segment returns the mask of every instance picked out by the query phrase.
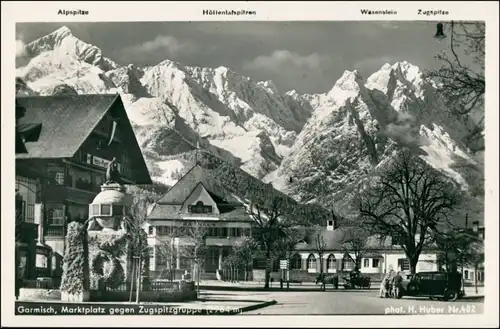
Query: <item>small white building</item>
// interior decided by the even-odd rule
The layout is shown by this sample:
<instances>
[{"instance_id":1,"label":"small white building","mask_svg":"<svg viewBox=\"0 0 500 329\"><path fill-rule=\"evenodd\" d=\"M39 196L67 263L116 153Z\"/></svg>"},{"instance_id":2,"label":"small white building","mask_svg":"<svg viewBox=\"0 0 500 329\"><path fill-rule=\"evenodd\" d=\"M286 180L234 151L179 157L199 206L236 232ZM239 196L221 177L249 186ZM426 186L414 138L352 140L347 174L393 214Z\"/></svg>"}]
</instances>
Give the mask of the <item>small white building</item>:
<instances>
[{"instance_id":1,"label":"small white building","mask_svg":"<svg viewBox=\"0 0 500 329\"><path fill-rule=\"evenodd\" d=\"M324 231L320 232L320 237L316 241L320 239L324 243L324 247L321 262L320 260L316 242L310 239L305 239L296 245L296 252L292 255L290 263L291 270L306 272L311 274L316 273L320 273L322 265L324 272L329 273L345 272L352 271L355 267L356 253L352 250L346 250L343 240L345 226L337 227L332 220L328 220L325 226ZM372 274L376 277L391 270L409 272L410 270L410 264L403 250L395 239L389 238L382 240L374 236L368 238L364 248L359 252L360 258L360 272L367 274ZM433 271L439 269L438 258L438 250L426 249L420 255L416 270L417 272L424 271Z\"/></svg>"}]
</instances>

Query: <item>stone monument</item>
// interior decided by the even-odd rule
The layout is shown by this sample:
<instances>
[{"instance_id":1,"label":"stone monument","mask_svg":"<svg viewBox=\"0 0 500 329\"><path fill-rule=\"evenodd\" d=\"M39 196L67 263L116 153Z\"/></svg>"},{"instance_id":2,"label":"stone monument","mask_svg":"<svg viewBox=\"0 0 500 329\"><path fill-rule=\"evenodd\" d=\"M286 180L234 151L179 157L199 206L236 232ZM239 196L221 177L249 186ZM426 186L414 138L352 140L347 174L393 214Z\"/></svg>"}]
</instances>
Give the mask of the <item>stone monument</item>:
<instances>
[{"instance_id":1,"label":"stone monument","mask_svg":"<svg viewBox=\"0 0 500 329\"><path fill-rule=\"evenodd\" d=\"M99 289L100 285L105 284L109 287L116 287L123 283L131 280L132 266L132 255L131 236L137 232L129 232L128 225L132 220L128 213L132 202L132 198L126 194L124 186L120 183L116 160L114 157L109 164L106 174L106 181L101 187L101 191L94 199L89 207L89 217L87 229L88 233L89 251L89 259L91 283L91 289Z\"/></svg>"}]
</instances>

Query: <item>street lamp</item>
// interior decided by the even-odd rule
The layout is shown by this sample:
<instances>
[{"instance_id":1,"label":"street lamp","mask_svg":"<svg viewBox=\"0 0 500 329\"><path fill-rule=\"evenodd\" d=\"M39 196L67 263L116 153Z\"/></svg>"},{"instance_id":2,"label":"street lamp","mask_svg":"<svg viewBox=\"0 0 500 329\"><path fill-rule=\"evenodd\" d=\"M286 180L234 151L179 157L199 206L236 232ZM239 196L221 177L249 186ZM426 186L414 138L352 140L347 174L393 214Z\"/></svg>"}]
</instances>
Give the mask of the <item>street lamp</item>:
<instances>
[{"instance_id":1,"label":"street lamp","mask_svg":"<svg viewBox=\"0 0 500 329\"><path fill-rule=\"evenodd\" d=\"M446 38L446 35L444 33L444 26L441 22L436 25L436 32L434 37L440 39Z\"/></svg>"}]
</instances>

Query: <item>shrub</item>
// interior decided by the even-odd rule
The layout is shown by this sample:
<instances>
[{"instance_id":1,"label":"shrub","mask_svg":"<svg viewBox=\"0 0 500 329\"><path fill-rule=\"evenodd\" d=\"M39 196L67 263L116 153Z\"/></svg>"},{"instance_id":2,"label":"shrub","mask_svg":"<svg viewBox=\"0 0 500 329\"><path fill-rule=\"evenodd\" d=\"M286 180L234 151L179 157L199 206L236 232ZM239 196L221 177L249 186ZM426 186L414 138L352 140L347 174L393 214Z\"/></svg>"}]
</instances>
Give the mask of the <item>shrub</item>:
<instances>
[{"instance_id":1,"label":"shrub","mask_svg":"<svg viewBox=\"0 0 500 329\"><path fill-rule=\"evenodd\" d=\"M88 252L85 227L80 222L71 222L68 226L68 231L66 237L66 248L63 263L63 273L60 290L71 294L78 294L88 289Z\"/></svg>"}]
</instances>

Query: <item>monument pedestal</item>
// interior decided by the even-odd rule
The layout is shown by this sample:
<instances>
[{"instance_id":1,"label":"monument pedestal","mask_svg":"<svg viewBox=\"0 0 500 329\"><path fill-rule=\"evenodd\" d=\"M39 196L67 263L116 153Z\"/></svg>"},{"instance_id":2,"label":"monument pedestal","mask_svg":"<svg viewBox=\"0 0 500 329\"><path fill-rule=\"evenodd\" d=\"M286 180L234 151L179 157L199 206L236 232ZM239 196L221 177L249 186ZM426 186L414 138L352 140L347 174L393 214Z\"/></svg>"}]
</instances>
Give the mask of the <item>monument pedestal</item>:
<instances>
[{"instance_id":1,"label":"monument pedestal","mask_svg":"<svg viewBox=\"0 0 500 329\"><path fill-rule=\"evenodd\" d=\"M88 291L86 291L79 293L75 294L71 294L67 292L63 291L61 291L61 301L77 303L80 302L85 302L89 301L89 298L90 296Z\"/></svg>"}]
</instances>

